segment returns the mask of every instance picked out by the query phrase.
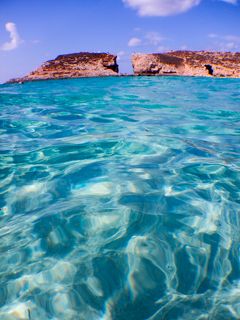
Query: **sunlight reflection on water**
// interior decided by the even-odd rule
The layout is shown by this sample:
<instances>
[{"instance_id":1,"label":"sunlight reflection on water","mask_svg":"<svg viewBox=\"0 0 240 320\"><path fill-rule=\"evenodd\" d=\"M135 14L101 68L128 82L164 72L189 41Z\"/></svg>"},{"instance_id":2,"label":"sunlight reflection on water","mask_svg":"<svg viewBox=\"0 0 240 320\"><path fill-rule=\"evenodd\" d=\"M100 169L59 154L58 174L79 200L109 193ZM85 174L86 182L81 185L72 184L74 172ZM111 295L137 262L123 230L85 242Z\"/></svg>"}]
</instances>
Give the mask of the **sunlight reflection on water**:
<instances>
[{"instance_id":1,"label":"sunlight reflection on water","mask_svg":"<svg viewBox=\"0 0 240 320\"><path fill-rule=\"evenodd\" d=\"M240 156L239 149L240 99L233 94L240 91L240 80L163 77L149 78L122 78L82 79L28 83L21 85L0 85L1 126L0 165L0 238L1 259L0 270L0 318L4 320L29 319L86 319L119 320L200 319L240 319L240 262L239 258L240 222Z\"/></svg>"}]
</instances>

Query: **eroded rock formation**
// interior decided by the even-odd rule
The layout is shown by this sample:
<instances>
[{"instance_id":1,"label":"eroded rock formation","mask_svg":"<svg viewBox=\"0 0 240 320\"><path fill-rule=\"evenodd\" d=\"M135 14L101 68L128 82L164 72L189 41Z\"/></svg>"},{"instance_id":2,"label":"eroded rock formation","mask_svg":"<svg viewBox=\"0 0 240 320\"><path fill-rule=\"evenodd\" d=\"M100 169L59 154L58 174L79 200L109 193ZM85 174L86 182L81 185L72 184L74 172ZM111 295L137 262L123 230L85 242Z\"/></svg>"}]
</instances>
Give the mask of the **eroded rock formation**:
<instances>
[{"instance_id":1,"label":"eroded rock formation","mask_svg":"<svg viewBox=\"0 0 240 320\"><path fill-rule=\"evenodd\" d=\"M79 53L60 55L55 59L46 62L37 69L24 77L10 80L9 82L21 82L37 80L59 79L70 78L104 76L113 76L118 74L118 66L116 61L117 57L115 55L104 53L90 53L82 52Z\"/></svg>"},{"instance_id":2,"label":"eroded rock formation","mask_svg":"<svg viewBox=\"0 0 240 320\"><path fill-rule=\"evenodd\" d=\"M132 57L132 63L135 75L171 75L194 76L204 76L227 77L233 77L240 78L240 53L222 52L192 51L172 51L167 53L145 54L134 54Z\"/></svg>"}]
</instances>

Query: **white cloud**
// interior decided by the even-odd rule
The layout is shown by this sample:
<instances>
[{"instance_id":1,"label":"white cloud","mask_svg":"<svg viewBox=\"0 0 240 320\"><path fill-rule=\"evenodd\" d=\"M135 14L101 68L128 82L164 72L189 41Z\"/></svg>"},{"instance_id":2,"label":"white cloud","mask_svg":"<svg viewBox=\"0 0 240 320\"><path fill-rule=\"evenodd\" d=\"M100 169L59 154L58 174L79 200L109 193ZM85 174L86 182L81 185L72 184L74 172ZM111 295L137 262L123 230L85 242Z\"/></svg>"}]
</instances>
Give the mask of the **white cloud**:
<instances>
[{"instance_id":1,"label":"white cloud","mask_svg":"<svg viewBox=\"0 0 240 320\"><path fill-rule=\"evenodd\" d=\"M185 12L198 5L199 5L202 0L122 0L126 5L136 10L140 16L167 16L179 14ZM238 4L238 0L218 0L234 5Z\"/></svg>"},{"instance_id":2,"label":"white cloud","mask_svg":"<svg viewBox=\"0 0 240 320\"><path fill-rule=\"evenodd\" d=\"M11 22L9 22L5 24L5 28L10 34L10 41L4 43L0 48L1 50L6 51L13 50L17 48L22 42L22 41L18 33L15 23Z\"/></svg>"},{"instance_id":3,"label":"white cloud","mask_svg":"<svg viewBox=\"0 0 240 320\"><path fill-rule=\"evenodd\" d=\"M163 53L170 51L171 50L167 47L162 45L163 46L159 46L157 49L158 52Z\"/></svg>"},{"instance_id":4,"label":"white cloud","mask_svg":"<svg viewBox=\"0 0 240 320\"><path fill-rule=\"evenodd\" d=\"M185 45L181 45L180 48L180 50L187 50L188 48L188 46L184 44Z\"/></svg>"},{"instance_id":5,"label":"white cloud","mask_svg":"<svg viewBox=\"0 0 240 320\"><path fill-rule=\"evenodd\" d=\"M36 39L31 42L34 44L39 44L41 41L37 39Z\"/></svg>"},{"instance_id":6,"label":"white cloud","mask_svg":"<svg viewBox=\"0 0 240 320\"><path fill-rule=\"evenodd\" d=\"M240 50L240 36L232 35L220 35L213 33L212 33L207 36L213 41L213 45L214 49L222 51L235 50Z\"/></svg>"},{"instance_id":7,"label":"white cloud","mask_svg":"<svg viewBox=\"0 0 240 320\"><path fill-rule=\"evenodd\" d=\"M129 48L130 47L133 47L141 45L142 42L143 41L139 38L134 37L130 39L128 43Z\"/></svg>"},{"instance_id":8,"label":"white cloud","mask_svg":"<svg viewBox=\"0 0 240 320\"><path fill-rule=\"evenodd\" d=\"M214 33L212 33L208 34L208 37L211 38L217 38L218 36L218 35Z\"/></svg>"},{"instance_id":9,"label":"white cloud","mask_svg":"<svg viewBox=\"0 0 240 320\"><path fill-rule=\"evenodd\" d=\"M221 1L231 4L236 5L238 2L238 0L221 0Z\"/></svg>"},{"instance_id":10,"label":"white cloud","mask_svg":"<svg viewBox=\"0 0 240 320\"><path fill-rule=\"evenodd\" d=\"M123 59L122 58L126 55L125 51L119 51L117 54L117 56L119 61Z\"/></svg>"},{"instance_id":11,"label":"white cloud","mask_svg":"<svg viewBox=\"0 0 240 320\"><path fill-rule=\"evenodd\" d=\"M137 10L138 14L141 16L166 16L178 14L186 11L197 5L202 1L200 0L123 0L124 3L128 6L132 8Z\"/></svg>"},{"instance_id":12,"label":"white cloud","mask_svg":"<svg viewBox=\"0 0 240 320\"><path fill-rule=\"evenodd\" d=\"M157 32L153 31L147 32L142 32L140 29L140 33L139 37L134 37L129 40L128 45L129 47L144 46L154 46L156 47L163 44L162 43L166 38L162 36Z\"/></svg>"},{"instance_id":13,"label":"white cloud","mask_svg":"<svg viewBox=\"0 0 240 320\"><path fill-rule=\"evenodd\" d=\"M135 27L134 30L136 32L141 32L142 29L139 27Z\"/></svg>"},{"instance_id":14,"label":"white cloud","mask_svg":"<svg viewBox=\"0 0 240 320\"><path fill-rule=\"evenodd\" d=\"M146 39L148 44L152 45L156 45L155 46L162 42L165 38L158 34L160 33L157 32L147 32L145 35L145 39Z\"/></svg>"}]
</instances>

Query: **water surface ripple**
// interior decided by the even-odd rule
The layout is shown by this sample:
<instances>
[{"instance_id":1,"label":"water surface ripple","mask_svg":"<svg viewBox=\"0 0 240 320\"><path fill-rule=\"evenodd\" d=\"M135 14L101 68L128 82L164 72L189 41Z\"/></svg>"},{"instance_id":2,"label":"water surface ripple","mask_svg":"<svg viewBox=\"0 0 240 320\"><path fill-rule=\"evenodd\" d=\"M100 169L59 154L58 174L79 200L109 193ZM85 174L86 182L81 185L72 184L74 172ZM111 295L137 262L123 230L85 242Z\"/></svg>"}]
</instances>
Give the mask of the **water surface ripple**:
<instances>
[{"instance_id":1,"label":"water surface ripple","mask_svg":"<svg viewBox=\"0 0 240 320\"><path fill-rule=\"evenodd\" d=\"M0 153L0 250L1 254L0 275L0 320L28 319L100 320L223 320L240 319L240 85L240 81L235 79L221 79L170 77L119 77L36 82L19 85L0 85L0 132L1 136Z\"/></svg>"}]
</instances>

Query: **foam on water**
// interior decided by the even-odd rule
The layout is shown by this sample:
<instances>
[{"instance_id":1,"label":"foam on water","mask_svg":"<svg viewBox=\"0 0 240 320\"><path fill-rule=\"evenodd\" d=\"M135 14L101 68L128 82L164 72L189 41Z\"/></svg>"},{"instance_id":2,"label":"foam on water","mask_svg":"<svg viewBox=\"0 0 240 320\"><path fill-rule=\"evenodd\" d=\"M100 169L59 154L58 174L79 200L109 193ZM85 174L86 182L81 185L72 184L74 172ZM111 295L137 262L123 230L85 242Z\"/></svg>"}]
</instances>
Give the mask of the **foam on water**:
<instances>
[{"instance_id":1,"label":"foam on water","mask_svg":"<svg viewBox=\"0 0 240 320\"><path fill-rule=\"evenodd\" d=\"M218 79L162 77L158 78L137 77L68 80L27 83L23 85L0 85L0 132L1 136L0 153L0 250L1 254L0 275L0 319L7 320L25 319L104 320L146 319L153 320L208 320L240 319L240 156L240 81L236 79Z\"/></svg>"}]
</instances>

